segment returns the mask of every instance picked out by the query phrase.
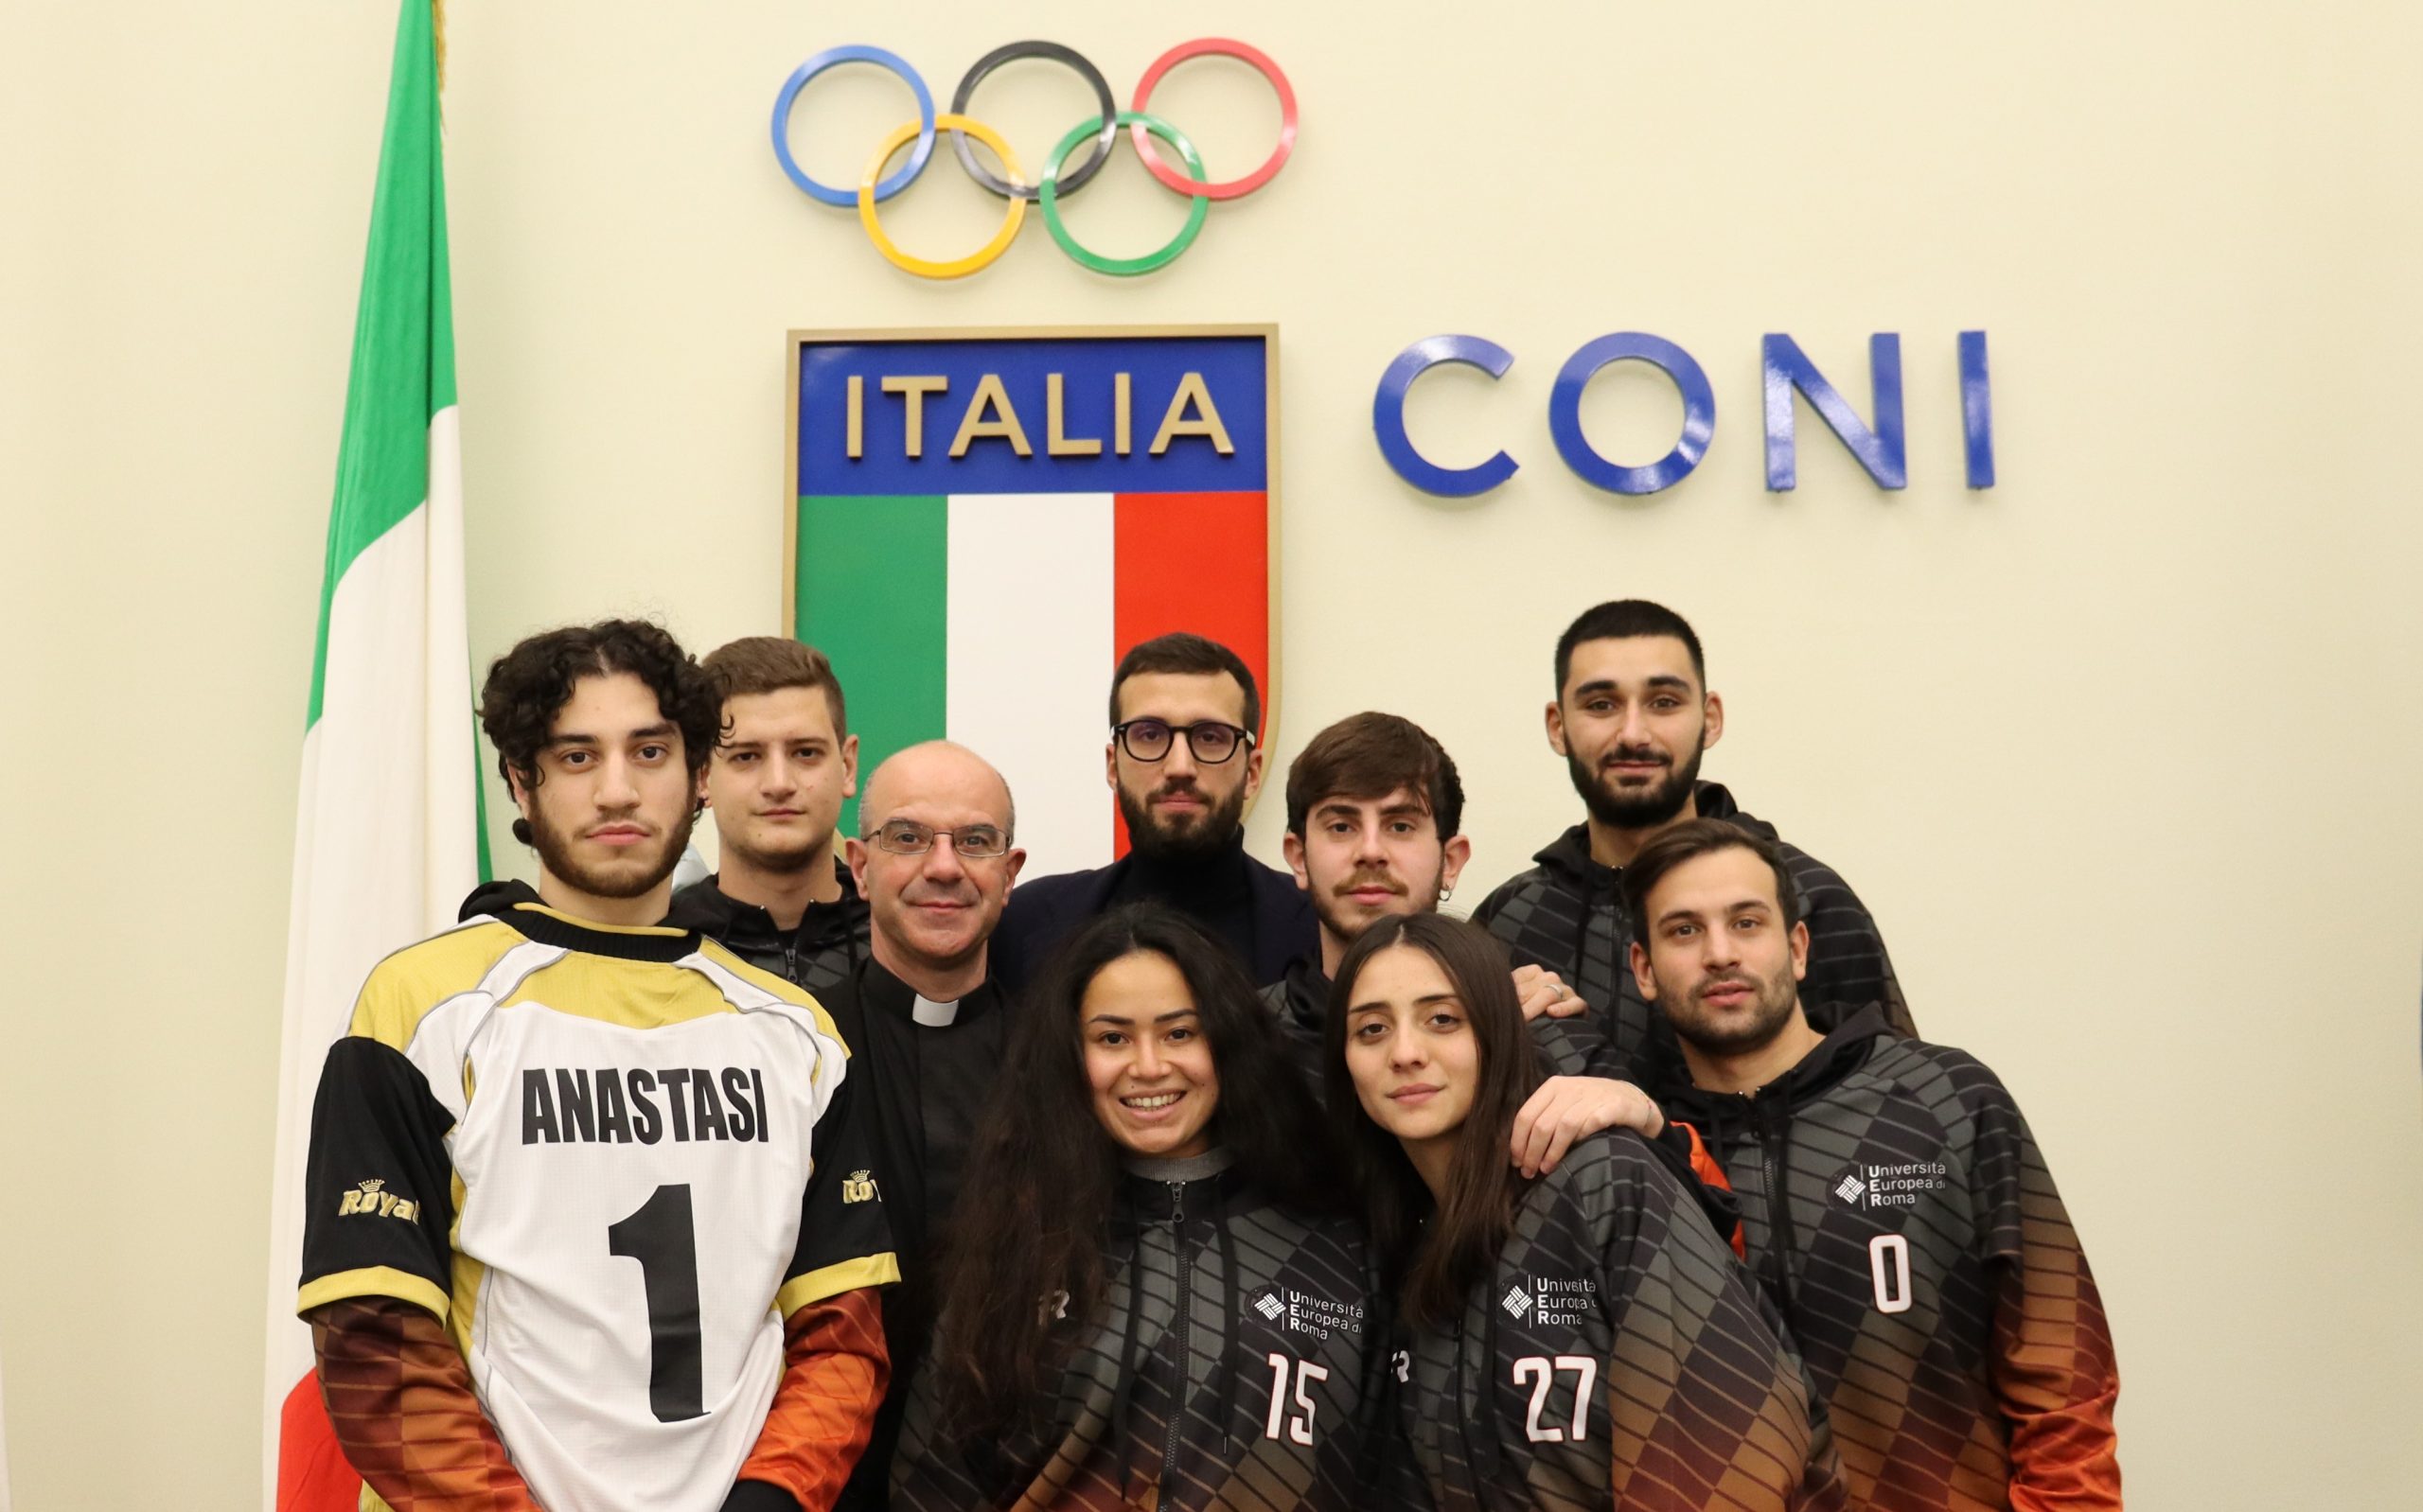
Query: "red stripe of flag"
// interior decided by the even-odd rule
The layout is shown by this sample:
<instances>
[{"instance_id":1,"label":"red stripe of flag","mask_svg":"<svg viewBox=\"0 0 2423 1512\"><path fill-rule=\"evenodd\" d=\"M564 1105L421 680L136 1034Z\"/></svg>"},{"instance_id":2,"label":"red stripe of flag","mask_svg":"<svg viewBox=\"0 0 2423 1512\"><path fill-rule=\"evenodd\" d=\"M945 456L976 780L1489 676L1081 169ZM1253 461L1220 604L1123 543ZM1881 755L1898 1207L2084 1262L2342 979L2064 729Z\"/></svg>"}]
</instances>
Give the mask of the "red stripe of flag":
<instances>
[{"instance_id":1,"label":"red stripe of flag","mask_svg":"<svg viewBox=\"0 0 2423 1512\"><path fill-rule=\"evenodd\" d=\"M1120 494L1114 498L1114 642L1111 662L1138 642L1173 631L1188 631L1217 641L1236 652L1253 673L1265 701L1262 736L1270 718L1270 625L1267 496L1261 492ZM1125 854L1129 838L1113 807L1114 855Z\"/></svg>"},{"instance_id":2,"label":"red stripe of flag","mask_svg":"<svg viewBox=\"0 0 2423 1512\"><path fill-rule=\"evenodd\" d=\"M307 1375L299 1380L283 1404L278 1443L279 1458L276 1512L356 1512L363 1482L339 1447L315 1375Z\"/></svg>"}]
</instances>

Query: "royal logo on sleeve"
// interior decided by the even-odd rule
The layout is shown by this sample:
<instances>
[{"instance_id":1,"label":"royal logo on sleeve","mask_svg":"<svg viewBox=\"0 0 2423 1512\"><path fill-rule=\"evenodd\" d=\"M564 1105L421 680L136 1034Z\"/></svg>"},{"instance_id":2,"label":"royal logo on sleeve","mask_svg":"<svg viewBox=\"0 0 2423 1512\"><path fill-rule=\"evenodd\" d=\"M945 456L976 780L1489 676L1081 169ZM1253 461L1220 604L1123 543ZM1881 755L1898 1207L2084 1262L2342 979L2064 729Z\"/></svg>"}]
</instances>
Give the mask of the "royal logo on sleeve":
<instances>
[{"instance_id":1,"label":"royal logo on sleeve","mask_svg":"<svg viewBox=\"0 0 2423 1512\"><path fill-rule=\"evenodd\" d=\"M409 1222L417 1219L420 1210L418 1203L383 1190L385 1184L382 1178L364 1179L344 1193L339 1205L339 1216L365 1215L394 1218Z\"/></svg>"}]
</instances>

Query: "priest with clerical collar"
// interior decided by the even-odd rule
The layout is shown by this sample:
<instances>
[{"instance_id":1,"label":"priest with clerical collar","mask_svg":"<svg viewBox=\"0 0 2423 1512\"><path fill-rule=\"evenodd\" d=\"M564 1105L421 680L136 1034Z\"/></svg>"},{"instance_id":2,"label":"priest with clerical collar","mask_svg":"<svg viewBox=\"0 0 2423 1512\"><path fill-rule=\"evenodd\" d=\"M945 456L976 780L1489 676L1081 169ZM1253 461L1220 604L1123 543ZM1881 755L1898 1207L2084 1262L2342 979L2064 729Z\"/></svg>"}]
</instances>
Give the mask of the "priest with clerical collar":
<instances>
[{"instance_id":1,"label":"priest with clerical collar","mask_svg":"<svg viewBox=\"0 0 2423 1512\"><path fill-rule=\"evenodd\" d=\"M846 840L846 862L871 914L870 952L842 985L820 996L842 1032L872 1114L882 1195L893 1227L903 1282L884 1294L883 1310L893 1370L886 1401L841 1507L880 1506L902 1404L934 1327L933 1265L976 1126L1000 1058L1002 996L988 979L988 944L1025 854L1014 846L1015 812L1007 783L994 767L965 747L937 740L906 748L882 763L868 781L860 802L858 835Z\"/></svg>"}]
</instances>

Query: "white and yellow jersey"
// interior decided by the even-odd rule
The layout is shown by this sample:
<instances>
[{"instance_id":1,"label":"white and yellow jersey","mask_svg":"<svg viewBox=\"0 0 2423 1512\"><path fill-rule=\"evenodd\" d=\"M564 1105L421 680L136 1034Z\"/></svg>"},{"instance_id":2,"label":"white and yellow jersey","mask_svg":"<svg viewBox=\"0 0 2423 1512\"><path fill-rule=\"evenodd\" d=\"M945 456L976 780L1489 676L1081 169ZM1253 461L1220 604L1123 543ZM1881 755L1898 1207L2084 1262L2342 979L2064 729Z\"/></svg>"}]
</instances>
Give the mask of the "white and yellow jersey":
<instances>
[{"instance_id":1,"label":"white and yellow jersey","mask_svg":"<svg viewBox=\"0 0 2423 1512\"><path fill-rule=\"evenodd\" d=\"M875 1176L842 1096L848 1055L827 1013L805 993L694 934L673 929L608 929L527 904L396 953L370 974L346 1037L330 1049L317 1097L309 1163L305 1260L298 1311L350 1297L389 1296L425 1307L448 1326L507 1453L544 1506L588 1512L715 1512L757 1438L783 1370L783 1318L803 1306L898 1278Z\"/></svg>"}]
</instances>

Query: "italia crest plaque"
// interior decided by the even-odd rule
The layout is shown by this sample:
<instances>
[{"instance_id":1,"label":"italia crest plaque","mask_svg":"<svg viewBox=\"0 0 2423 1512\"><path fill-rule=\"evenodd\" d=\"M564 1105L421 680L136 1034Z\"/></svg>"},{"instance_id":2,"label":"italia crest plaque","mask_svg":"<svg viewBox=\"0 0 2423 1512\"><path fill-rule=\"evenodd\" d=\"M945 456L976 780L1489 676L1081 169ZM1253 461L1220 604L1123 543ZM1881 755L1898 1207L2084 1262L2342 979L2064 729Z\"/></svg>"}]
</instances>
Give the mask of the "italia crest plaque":
<instances>
[{"instance_id":1,"label":"italia crest plaque","mask_svg":"<svg viewBox=\"0 0 2423 1512\"><path fill-rule=\"evenodd\" d=\"M1253 669L1264 692L1265 746L1276 695L1277 329L1270 325L791 332L785 628L829 656L846 692L849 730L860 738L862 771L907 744L945 736L980 751L1010 781L1030 876L1107 863L1125 846L1102 764L1111 672L1124 647L1168 631L1190 630L1227 643Z\"/></svg>"}]
</instances>

